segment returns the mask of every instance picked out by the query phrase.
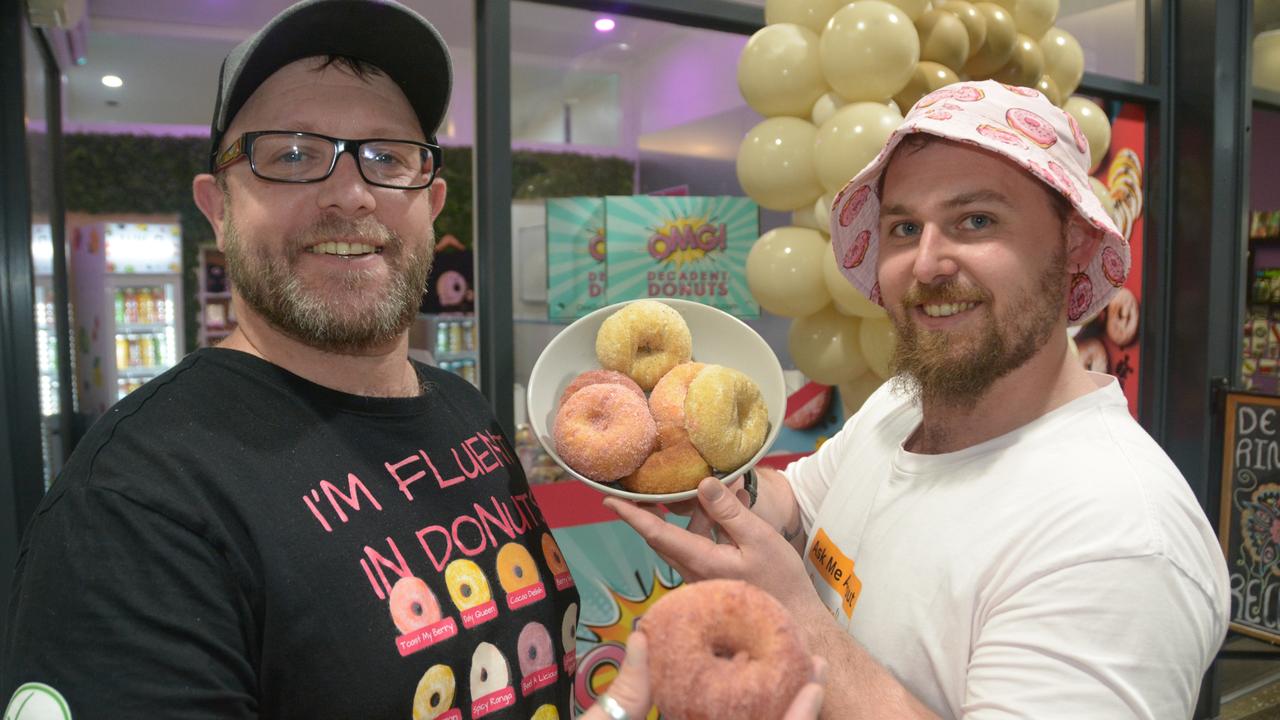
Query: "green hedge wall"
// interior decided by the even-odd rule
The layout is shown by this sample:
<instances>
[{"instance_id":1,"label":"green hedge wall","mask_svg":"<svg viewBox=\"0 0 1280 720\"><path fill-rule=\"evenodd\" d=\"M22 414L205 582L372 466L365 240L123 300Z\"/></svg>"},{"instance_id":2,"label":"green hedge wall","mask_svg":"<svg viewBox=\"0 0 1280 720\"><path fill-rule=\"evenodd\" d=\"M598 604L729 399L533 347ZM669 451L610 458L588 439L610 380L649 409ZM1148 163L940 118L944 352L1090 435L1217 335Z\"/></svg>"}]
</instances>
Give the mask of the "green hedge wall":
<instances>
[{"instance_id":1,"label":"green hedge wall","mask_svg":"<svg viewBox=\"0 0 1280 720\"><path fill-rule=\"evenodd\" d=\"M209 142L204 138L98 134L66 134L64 140L67 211L100 214L123 213L177 213L181 220L185 274L186 347L194 348L196 338L196 271L198 246L214 242L212 230L192 200L191 178L205 169ZM512 176L515 199L584 195L630 195L634 190L634 162L620 158L514 150ZM447 200L435 227L438 235L451 233L469 248L472 243L472 151L470 147L446 147L442 175L448 184Z\"/></svg>"}]
</instances>

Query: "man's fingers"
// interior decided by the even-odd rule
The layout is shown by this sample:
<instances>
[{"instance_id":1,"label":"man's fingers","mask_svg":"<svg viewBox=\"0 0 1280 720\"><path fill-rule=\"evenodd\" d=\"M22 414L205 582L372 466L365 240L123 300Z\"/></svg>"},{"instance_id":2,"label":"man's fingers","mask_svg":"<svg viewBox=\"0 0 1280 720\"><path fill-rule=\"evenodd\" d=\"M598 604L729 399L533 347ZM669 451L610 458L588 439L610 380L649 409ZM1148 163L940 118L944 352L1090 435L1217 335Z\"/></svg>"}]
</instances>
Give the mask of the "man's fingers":
<instances>
[{"instance_id":1,"label":"man's fingers","mask_svg":"<svg viewBox=\"0 0 1280 720\"><path fill-rule=\"evenodd\" d=\"M782 720L816 720L819 716L823 701L824 689L822 685L812 682L803 686L790 705Z\"/></svg>"},{"instance_id":2,"label":"man's fingers","mask_svg":"<svg viewBox=\"0 0 1280 720\"><path fill-rule=\"evenodd\" d=\"M704 510L711 520L722 528L724 532L736 545L741 546L744 540L753 534L771 530L765 522L748 509L735 494L731 492L716 478L706 478L698 485L698 498Z\"/></svg>"},{"instance_id":3,"label":"man's fingers","mask_svg":"<svg viewBox=\"0 0 1280 720\"><path fill-rule=\"evenodd\" d=\"M712 534L714 524L700 506L698 506L691 515L687 530L692 533L709 539L713 539Z\"/></svg>"},{"instance_id":4,"label":"man's fingers","mask_svg":"<svg viewBox=\"0 0 1280 720\"><path fill-rule=\"evenodd\" d=\"M649 546L684 575L686 570L691 570L692 574L701 577L724 574L703 571L718 546L709 539L692 533L684 529L666 522L624 501L614 498L605 498L604 504L635 530Z\"/></svg>"},{"instance_id":5,"label":"man's fingers","mask_svg":"<svg viewBox=\"0 0 1280 720\"><path fill-rule=\"evenodd\" d=\"M647 639L641 631L635 630L629 635L626 656L618 674L606 691L608 695L618 702L631 718L643 718L649 711L651 704L650 685L647 654Z\"/></svg>"}]
</instances>

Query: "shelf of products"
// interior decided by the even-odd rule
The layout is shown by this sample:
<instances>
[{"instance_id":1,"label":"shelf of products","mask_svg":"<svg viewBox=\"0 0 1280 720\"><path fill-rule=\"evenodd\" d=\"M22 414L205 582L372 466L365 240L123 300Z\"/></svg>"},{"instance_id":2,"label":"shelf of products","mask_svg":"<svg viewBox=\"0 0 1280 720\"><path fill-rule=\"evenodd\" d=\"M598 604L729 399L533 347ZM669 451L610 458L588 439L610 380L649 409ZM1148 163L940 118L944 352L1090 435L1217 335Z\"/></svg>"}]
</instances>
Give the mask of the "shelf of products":
<instances>
[{"instance_id":1,"label":"shelf of products","mask_svg":"<svg viewBox=\"0 0 1280 720\"><path fill-rule=\"evenodd\" d=\"M432 314L420 314L420 320L425 320L428 324L426 336L431 345L428 349L431 353L437 367L457 374L475 385L479 383L478 367L479 359L475 315L467 313Z\"/></svg>"},{"instance_id":2,"label":"shelf of products","mask_svg":"<svg viewBox=\"0 0 1280 720\"><path fill-rule=\"evenodd\" d=\"M1280 210L1274 211L1255 211L1251 213L1248 243L1248 271L1249 285L1247 291L1245 321L1242 329L1241 384L1244 389L1265 394L1280 395Z\"/></svg>"},{"instance_id":3,"label":"shelf of products","mask_svg":"<svg viewBox=\"0 0 1280 720\"><path fill-rule=\"evenodd\" d=\"M198 320L199 326L197 342L200 347L206 347L214 345L233 331L236 325L236 319L232 308L230 286L226 273L225 258L222 252L211 246L199 248L199 257L197 299L199 306Z\"/></svg>"}]
</instances>

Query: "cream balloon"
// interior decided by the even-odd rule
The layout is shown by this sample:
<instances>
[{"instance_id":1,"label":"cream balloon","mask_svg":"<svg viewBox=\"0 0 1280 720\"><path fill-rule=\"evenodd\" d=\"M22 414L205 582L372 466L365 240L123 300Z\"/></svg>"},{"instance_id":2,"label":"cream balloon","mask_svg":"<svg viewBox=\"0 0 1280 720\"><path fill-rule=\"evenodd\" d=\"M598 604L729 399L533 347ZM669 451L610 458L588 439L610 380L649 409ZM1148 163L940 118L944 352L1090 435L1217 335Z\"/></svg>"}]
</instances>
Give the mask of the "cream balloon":
<instances>
[{"instance_id":1,"label":"cream balloon","mask_svg":"<svg viewBox=\"0 0 1280 720\"><path fill-rule=\"evenodd\" d=\"M959 81L955 72L947 66L934 62L921 60L918 64L908 84L895 98L898 105L909 109L925 95L937 89Z\"/></svg>"},{"instance_id":2,"label":"cream balloon","mask_svg":"<svg viewBox=\"0 0 1280 720\"><path fill-rule=\"evenodd\" d=\"M1099 106L1086 98L1072 95L1063 105L1063 109L1074 117L1088 141L1090 152L1090 173L1094 172L1108 153L1111 140L1111 127L1108 117Z\"/></svg>"},{"instance_id":3,"label":"cream balloon","mask_svg":"<svg viewBox=\"0 0 1280 720\"><path fill-rule=\"evenodd\" d=\"M887 379L890 375L891 361L896 344L896 337L891 320L886 316L882 318L868 318L863 321L859 329L859 344L865 360L872 371L880 377Z\"/></svg>"},{"instance_id":4,"label":"cream balloon","mask_svg":"<svg viewBox=\"0 0 1280 720\"><path fill-rule=\"evenodd\" d=\"M740 145L736 165L737 177L744 191L760 205L768 209L789 211L809 205L824 191L814 170L813 150L817 129L807 121L791 117L778 117L764 120L749 131Z\"/></svg>"},{"instance_id":5,"label":"cream balloon","mask_svg":"<svg viewBox=\"0 0 1280 720\"><path fill-rule=\"evenodd\" d=\"M1033 87L1043 74L1044 66L1044 56L1038 43L1026 35L1018 34L1013 55L1009 62L993 75L993 79L1007 84L1028 87Z\"/></svg>"},{"instance_id":6,"label":"cream balloon","mask_svg":"<svg viewBox=\"0 0 1280 720\"><path fill-rule=\"evenodd\" d=\"M815 126L820 126L828 120L834 112L848 103L835 92L827 92L817 99L812 108L810 117Z\"/></svg>"},{"instance_id":7,"label":"cream balloon","mask_svg":"<svg viewBox=\"0 0 1280 720\"><path fill-rule=\"evenodd\" d=\"M814 313L793 321L788 334L788 347L793 361L798 369L810 379L823 384L834 385L854 378L866 371L867 365L859 351L858 341L860 320L840 314L832 307L828 306Z\"/></svg>"},{"instance_id":8,"label":"cream balloon","mask_svg":"<svg viewBox=\"0 0 1280 720\"><path fill-rule=\"evenodd\" d=\"M828 243L822 266L823 278L836 310L844 315L868 318L885 318L886 314L883 308L872 302L849 281L841 272L834 252Z\"/></svg>"},{"instance_id":9,"label":"cream balloon","mask_svg":"<svg viewBox=\"0 0 1280 720\"><path fill-rule=\"evenodd\" d=\"M986 41L986 17L973 4L964 0L948 0L936 6L939 9L954 14L964 25L969 38L969 57L974 56Z\"/></svg>"},{"instance_id":10,"label":"cream balloon","mask_svg":"<svg viewBox=\"0 0 1280 720\"><path fill-rule=\"evenodd\" d=\"M920 55L921 62L929 61L941 64L955 71L959 71L964 65L969 56L969 35L963 22L955 15L947 11L934 9L927 12L916 21L921 46Z\"/></svg>"},{"instance_id":11,"label":"cream balloon","mask_svg":"<svg viewBox=\"0 0 1280 720\"><path fill-rule=\"evenodd\" d=\"M892 133L902 123L902 116L886 105L878 102L861 102L848 105L838 110L818 129L813 150L815 171L824 188L835 193L876 157Z\"/></svg>"},{"instance_id":12,"label":"cream balloon","mask_svg":"<svg viewBox=\"0 0 1280 720\"><path fill-rule=\"evenodd\" d=\"M817 224L813 209L808 207L802 207L791 212L791 226L802 227L821 231L822 227Z\"/></svg>"},{"instance_id":13,"label":"cream balloon","mask_svg":"<svg viewBox=\"0 0 1280 720\"><path fill-rule=\"evenodd\" d=\"M1098 178L1091 176L1089 178L1091 190L1098 199L1109 216L1119 225L1117 206L1108 189Z\"/></svg>"},{"instance_id":14,"label":"cream balloon","mask_svg":"<svg viewBox=\"0 0 1280 720\"><path fill-rule=\"evenodd\" d=\"M884 384L885 380L878 376L874 372L868 371L851 380L838 384L837 388L847 417L852 415L860 410L862 406L871 395Z\"/></svg>"},{"instance_id":15,"label":"cream balloon","mask_svg":"<svg viewBox=\"0 0 1280 720\"><path fill-rule=\"evenodd\" d=\"M1005 8L990 2L980 2L974 6L984 15L987 30L986 41L964 66L963 73L974 79L985 79L1005 65L1013 57L1017 36L1016 27L1011 15Z\"/></svg>"},{"instance_id":16,"label":"cream balloon","mask_svg":"<svg viewBox=\"0 0 1280 720\"><path fill-rule=\"evenodd\" d=\"M1019 0L988 0L993 4L999 5L1001 7L1011 14L1015 11L1016 6Z\"/></svg>"},{"instance_id":17,"label":"cream balloon","mask_svg":"<svg viewBox=\"0 0 1280 720\"><path fill-rule=\"evenodd\" d=\"M1280 29L1273 29L1258 34L1253 41L1252 86L1275 92L1280 92Z\"/></svg>"},{"instance_id":18,"label":"cream balloon","mask_svg":"<svg viewBox=\"0 0 1280 720\"><path fill-rule=\"evenodd\" d=\"M831 87L849 101L882 101L893 96L905 85L919 57L919 39L915 28L904 11L881 0L860 0L844 6L832 16L821 36L819 47L824 74Z\"/></svg>"},{"instance_id":19,"label":"cream balloon","mask_svg":"<svg viewBox=\"0 0 1280 720\"><path fill-rule=\"evenodd\" d=\"M917 21L929 8L930 4L930 0L882 0L901 9L910 19L913 22Z\"/></svg>"},{"instance_id":20,"label":"cream balloon","mask_svg":"<svg viewBox=\"0 0 1280 720\"><path fill-rule=\"evenodd\" d=\"M765 0L765 21L767 25L782 23L794 23L808 28L816 33L821 33L830 17L850 0Z\"/></svg>"},{"instance_id":21,"label":"cream balloon","mask_svg":"<svg viewBox=\"0 0 1280 720\"><path fill-rule=\"evenodd\" d=\"M1061 96L1065 99L1071 96L1079 86L1084 73L1084 57L1083 50L1078 41L1069 33L1059 28L1055 27L1047 31L1040 41L1041 48L1045 58L1045 74L1052 78L1057 85Z\"/></svg>"},{"instance_id":22,"label":"cream balloon","mask_svg":"<svg viewBox=\"0 0 1280 720\"><path fill-rule=\"evenodd\" d=\"M1042 75L1035 85L1036 89L1040 91L1053 104L1060 107L1063 101L1063 97L1057 84L1052 78L1047 75Z\"/></svg>"},{"instance_id":23,"label":"cream balloon","mask_svg":"<svg viewBox=\"0 0 1280 720\"><path fill-rule=\"evenodd\" d=\"M773 314L788 317L802 317L818 311L830 303L831 299L822 276L823 253L830 253L828 243L817 230L789 226L774 229L761 236L752 247L747 257L746 270L748 285L754 298L766 310Z\"/></svg>"},{"instance_id":24,"label":"cream balloon","mask_svg":"<svg viewBox=\"0 0 1280 720\"><path fill-rule=\"evenodd\" d=\"M807 28L794 24L784 23L766 26L754 34L747 42L740 56L737 72L739 88L748 105L765 117L784 115L808 117L815 101L828 90L818 53L819 36Z\"/></svg>"},{"instance_id":25,"label":"cream balloon","mask_svg":"<svg viewBox=\"0 0 1280 720\"><path fill-rule=\"evenodd\" d=\"M1017 0L1016 6L1012 10L1016 27L1022 33L1037 39L1042 37L1053 25L1057 17L1059 9L1059 0Z\"/></svg>"},{"instance_id":26,"label":"cream balloon","mask_svg":"<svg viewBox=\"0 0 1280 720\"><path fill-rule=\"evenodd\" d=\"M816 201L813 209L814 217L818 224L818 230L829 237L831 233L830 230L830 220L831 208L834 202L834 191L820 196Z\"/></svg>"}]
</instances>

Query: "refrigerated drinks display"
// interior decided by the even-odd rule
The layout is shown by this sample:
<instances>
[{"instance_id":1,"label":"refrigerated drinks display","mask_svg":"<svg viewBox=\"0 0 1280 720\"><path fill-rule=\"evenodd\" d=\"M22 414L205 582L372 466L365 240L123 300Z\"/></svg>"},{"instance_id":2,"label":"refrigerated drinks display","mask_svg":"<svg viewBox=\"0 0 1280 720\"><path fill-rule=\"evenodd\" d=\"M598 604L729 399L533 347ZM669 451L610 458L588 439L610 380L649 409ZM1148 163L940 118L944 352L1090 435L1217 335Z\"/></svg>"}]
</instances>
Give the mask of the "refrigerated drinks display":
<instances>
[{"instance_id":1,"label":"refrigerated drinks display","mask_svg":"<svg viewBox=\"0 0 1280 720\"><path fill-rule=\"evenodd\" d=\"M183 353L181 247L180 227L176 224L140 223L101 223L80 228L74 237L71 255L75 328L79 348L77 380L84 412L101 414L114 403L175 364Z\"/></svg>"},{"instance_id":2,"label":"refrigerated drinks display","mask_svg":"<svg viewBox=\"0 0 1280 720\"><path fill-rule=\"evenodd\" d=\"M52 276L53 244L50 224L45 223L32 224L32 251L34 270L34 302L38 375L41 416L42 453L46 488L61 468L63 438L59 435L60 404L55 300Z\"/></svg>"}]
</instances>

